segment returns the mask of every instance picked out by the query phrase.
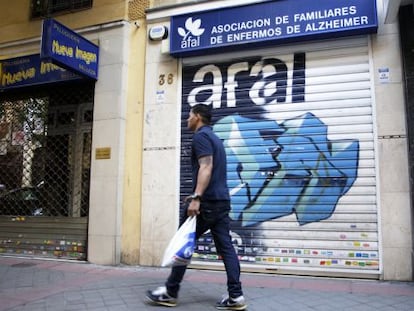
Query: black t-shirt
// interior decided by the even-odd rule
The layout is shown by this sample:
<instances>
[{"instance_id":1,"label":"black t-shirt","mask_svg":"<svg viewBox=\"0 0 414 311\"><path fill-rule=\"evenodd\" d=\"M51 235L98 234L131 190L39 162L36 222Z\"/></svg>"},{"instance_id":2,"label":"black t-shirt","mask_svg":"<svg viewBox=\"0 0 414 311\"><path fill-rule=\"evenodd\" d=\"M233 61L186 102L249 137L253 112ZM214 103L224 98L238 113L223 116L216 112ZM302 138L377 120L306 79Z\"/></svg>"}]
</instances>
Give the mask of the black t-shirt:
<instances>
[{"instance_id":1,"label":"black t-shirt","mask_svg":"<svg viewBox=\"0 0 414 311\"><path fill-rule=\"evenodd\" d=\"M227 184L227 176L226 153L222 142L215 134L210 126L203 126L194 133L192 143L192 167L193 187L193 191L195 190L199 168L198 159L204 156L213 156L213 170L209 185L202 196L203 200L230 200Z\"/></svg>"}]
</instances>

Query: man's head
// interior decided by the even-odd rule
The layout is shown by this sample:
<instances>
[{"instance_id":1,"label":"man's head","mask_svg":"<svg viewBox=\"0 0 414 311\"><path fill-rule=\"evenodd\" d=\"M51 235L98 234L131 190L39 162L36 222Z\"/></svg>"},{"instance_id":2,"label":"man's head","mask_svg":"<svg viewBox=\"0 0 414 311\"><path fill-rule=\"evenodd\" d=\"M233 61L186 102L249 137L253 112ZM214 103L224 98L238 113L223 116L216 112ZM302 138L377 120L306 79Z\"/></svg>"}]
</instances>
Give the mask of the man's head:
<instances>
[{"instance_id":1,"label":"man's head","mask_svg":"<svg viewBox=\"0 0 414 311\"><path fill-rule=\"evenodd\" d=\"M191 131L195 131L199 128L204 125L209 125L211 122L212 115L211 114L211 107L203 104L197 104L191 108L189 116L187 120L187 126Z\"/></svg>"}]
</instances>

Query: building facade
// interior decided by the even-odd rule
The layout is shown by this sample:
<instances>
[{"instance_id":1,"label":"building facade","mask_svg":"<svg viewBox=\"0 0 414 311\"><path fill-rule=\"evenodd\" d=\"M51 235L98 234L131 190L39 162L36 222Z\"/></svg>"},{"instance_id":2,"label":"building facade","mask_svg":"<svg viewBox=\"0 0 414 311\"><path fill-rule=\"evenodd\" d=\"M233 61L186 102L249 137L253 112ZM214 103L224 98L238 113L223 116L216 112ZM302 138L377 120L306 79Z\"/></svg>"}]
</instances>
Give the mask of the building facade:
<instances>
[{"instance_id":1,"label":"building facade","mask_svg":"<svg viewBox=\"0 0 414 311\"><path fill-rule=\"evenodd\" d=\"M0 3L0 62L1 66L0 117L1 132L0 175L1 192L0 197L0 254L85 260L102 264L137 263L140 234L140 184L144 64L146 30L145 10L149 5L148 1L95 0L91 1L26 1L5 2ZM69 65L59 66L42 55L47 33L52 36L51 54L67 59L74 58L79 60L76 65L96 74L95 78L80 74ZM84 39L99 50L93 53L79 47ZM48 30L42 33L43 21L51 18L54 22ZM69 46L72 40L77 46ZM97 67L90 69L92 63Z\"/></svg>"},{"instance_id":2,"label":"building facade","mask_svg":"<svg viewBox=\"0 0 414 311\"><path fill-rule=\"evenodd\" d=\"M158 36L148 42L146 57L143 163L141 265L158 265L165 247L177 225L181 199L192 191L189 164L191 134L187 130L185 121L192 105L200 103L210 105L214 112L213 129L224 142L228 158L228 178L232 200L233 240L244 270L280 273L375 278L390 280L413 280L413 238L411 191L410 120L409 111L412 52L412 1L321 1L317 3L306 1L245 1L161 2L146 11L149 35L168 28L168 36ZM193 259L193 266L221 269L220 258L208 233L200 240Z\"/></svg>"},{"instance_id":3,"label":"building facade","mask_svg":"<svg viewBox=\"0 0 414 311\"><path fill-rule=\"evenodd\" d=\"M140 1L134 0L52 1L25 1L0 6L0 255L75 259L100 264L160 265L163 251L177 227L182 198L191 192L189 162L191 134L185 127L190 106L199 103L210 105L214 112L213 129L224 142L228 158L228 176L232 205L232 236L243 270L270 273L335 276L401 280L413 280L413 213L412 209L413 125L412 121L414 21L412 0L347 0L310 2L303 0ZM99 53L74 52L87 74L95 70L96 78L75 70L55 55L69 58L72 54L68 44L50 43L51 57L45 57L43 46L55 33L53 28L44 35L42 23L50 17L71 41L86 39ZM211 269L223 269L208 232L200 239L191 266ZM95 62L96 70L88 67Z\"/></svg>"}]
</instances>

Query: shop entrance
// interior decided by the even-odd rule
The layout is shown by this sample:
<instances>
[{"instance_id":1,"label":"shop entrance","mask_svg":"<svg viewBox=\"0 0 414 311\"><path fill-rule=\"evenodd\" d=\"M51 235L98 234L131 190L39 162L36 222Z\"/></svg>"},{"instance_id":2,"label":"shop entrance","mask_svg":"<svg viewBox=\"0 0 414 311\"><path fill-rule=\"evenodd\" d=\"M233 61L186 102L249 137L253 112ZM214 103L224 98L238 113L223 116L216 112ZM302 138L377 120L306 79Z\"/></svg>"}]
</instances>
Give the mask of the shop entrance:
<instances>
[{"instance_id":1,"label":"shop entrance","mask_svg":"<svg viewBox=\"0 0 414 311\"><path fill-rule=\"evenodd\" d=\"M0 253L11 255L20 255L85 260L86 256L88 213L89 209L89 196L93 103L93 85L56 86L38 90L5 95L0 98L0 241Z\"/></svg>"},{"instance_id":2,"label":"shop entrance","mask_svg":"<svg viewBox=\"0 0 414 311\"><path fill-rule=\"evenodd\" d=\"M380 273L379 234L376 186L377 182L372 107L373 100L368 37L353 37L327 41L314 42L227 54L183 59L182 104L182 120L186 120L191 106L198 103L210 105L213 110L212 128L223 141L227 156L227 178L231 199L232 239L243 268L255 271L276 271L280 273L341 275L376 278ZM181 138L181 167L180 194L183 198L192 191L190 163L191 135L182 121ZM193 264L213 266L220 260L210 234L200 238L194 257Z\"/></svg>"}]
</instances>

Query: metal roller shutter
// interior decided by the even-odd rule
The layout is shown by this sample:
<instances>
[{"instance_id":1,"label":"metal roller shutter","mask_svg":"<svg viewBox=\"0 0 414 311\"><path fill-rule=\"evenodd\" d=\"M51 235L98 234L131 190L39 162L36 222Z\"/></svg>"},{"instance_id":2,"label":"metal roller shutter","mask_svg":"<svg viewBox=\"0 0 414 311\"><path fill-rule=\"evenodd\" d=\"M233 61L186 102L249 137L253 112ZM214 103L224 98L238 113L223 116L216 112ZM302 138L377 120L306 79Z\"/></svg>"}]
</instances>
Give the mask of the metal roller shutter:
<instances>
[{"instance_id":1,"label":"metal roller shutter","mask_svg":"<svg viewBox=\"0 0 414 311\"><path fill-rule=\"evenodd\" d=\"M50 85L44 88L24 88L14 93L4 92L0 98L0 128L4 129L0 136L0 255L39 257L79 260L86 260L87 252L87 237L89 206L89 196L94 85L83 82L82 84Z\"/></svg>"},{"instance_id":2,"label":"metal roller shutter","mask_svg":"<svg viewBox=\"0 0 414 311\"><path fill-rule=\"evenodd\" d=\"M183 60L182 80L181 196L191 192L190 149L191 134L185 127L190 106L200 102L214 107L214 130L224 142L228 159L228 181L232 199L232 212L234 244L244 267L292 272L301 270L313 273L344 274L362 274L375 277L380 271L374 139L372 86L369 55L369 40L367 36L279 47ZM197 262L209 265L219 260L211 238L207 233L200 240L195 256Z\"/></svg>"}]
</instances>

